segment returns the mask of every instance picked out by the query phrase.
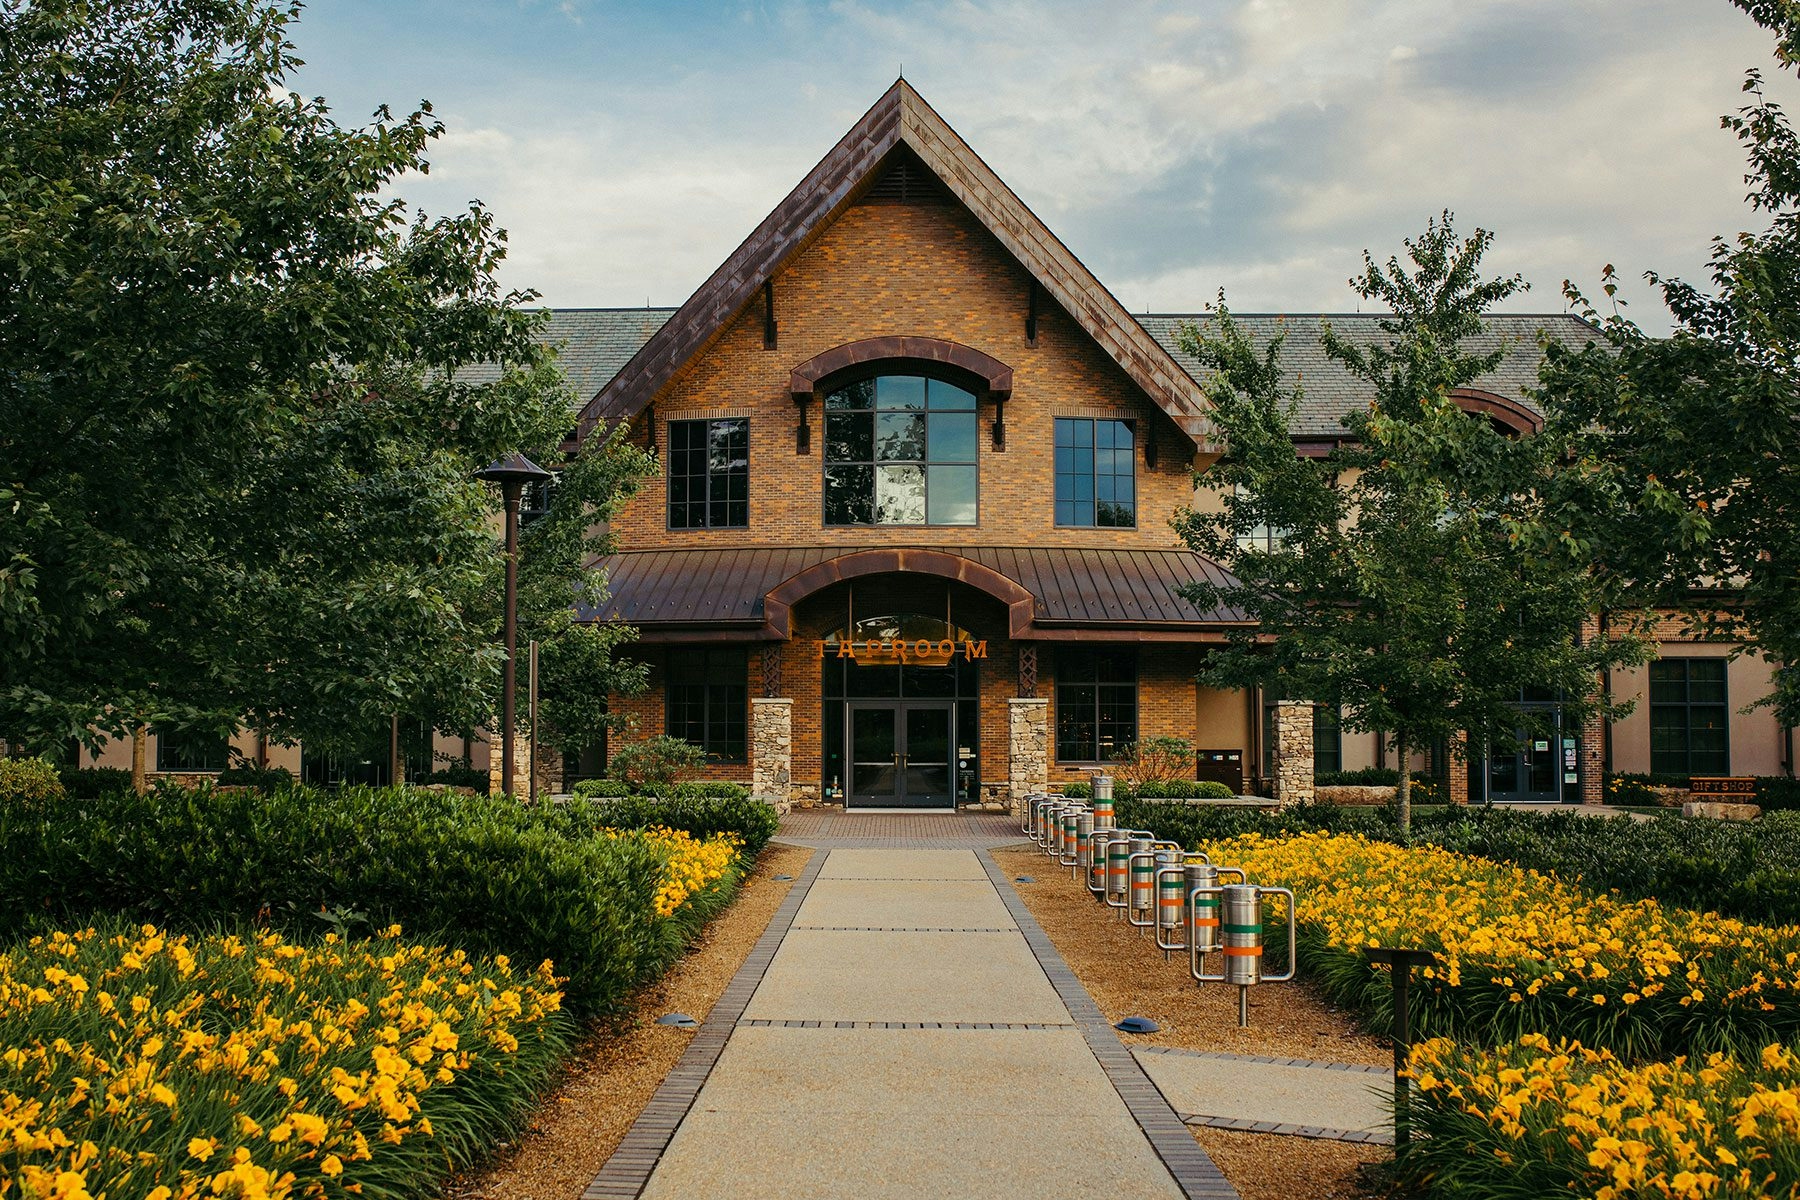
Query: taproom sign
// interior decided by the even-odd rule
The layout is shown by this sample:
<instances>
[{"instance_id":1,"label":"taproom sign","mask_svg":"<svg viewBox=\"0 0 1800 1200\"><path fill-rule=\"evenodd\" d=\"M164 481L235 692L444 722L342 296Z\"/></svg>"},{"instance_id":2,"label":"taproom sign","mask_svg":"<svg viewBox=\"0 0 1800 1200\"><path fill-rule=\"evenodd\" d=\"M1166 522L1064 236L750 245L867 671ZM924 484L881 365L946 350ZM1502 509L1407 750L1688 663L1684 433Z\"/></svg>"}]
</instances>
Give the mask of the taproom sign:
<instances>
[{"instance_id":1,"label":"taproom sign","mask_svg":"<svg viewBox=\"0 0 1800 1200\"><path fill-rule=\"evenodd\" d=\"M971 661L988 657L986 640L920 639L847 640L827 639L817 641L818 657L850 660L860 665L883 665L902 664L936 666L947 666L958 656Z\"/></svg>"}]
</instances>

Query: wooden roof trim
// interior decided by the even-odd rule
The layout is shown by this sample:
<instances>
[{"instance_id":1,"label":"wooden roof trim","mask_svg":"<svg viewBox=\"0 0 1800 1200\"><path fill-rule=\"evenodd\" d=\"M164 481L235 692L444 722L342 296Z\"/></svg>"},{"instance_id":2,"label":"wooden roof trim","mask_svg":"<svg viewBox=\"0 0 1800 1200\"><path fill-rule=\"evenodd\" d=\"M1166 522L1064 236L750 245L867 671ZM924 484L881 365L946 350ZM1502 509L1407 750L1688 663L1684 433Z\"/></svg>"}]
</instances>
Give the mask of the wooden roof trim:
<instances>
[{"instance_id":1,"label":"wooden roof trim","mask_svg":"<svg viewBox=\"0 0 1800 1200\"><path fill-rule=\"evenodd\" d=\"M1521 435L1541 432L1544 425L1544 418L1519 402L1485 390L1469 388L1457 388L1450 393L1450 399L1466 412L1478 412Z\"/></svg>"},{"instance_id":2,"label":"wooden roof trim","mask_svg":"<svg viewBox=\"0 0 1800 1200\"><path fill-rule=\"evenodd\" d=\"M791 608L802 599L836 583L869 575L906 572L932 575L965 583L1003 603L1008 609L1009 636L1020 639L1030 629L1036 613L1036 599L1024 586L988 567L958 555L922 549L871 549L829 559L803 570L767 591L764 600L764 633L783 639L791 634Z\"/></svg>"},{"instance_id":3,"label":"wooden roof trim","mask_svg":"<svg viewBox=\"0 0 1800 1200\"><path fill-rule=\"evenodd\" d=\"M720 336L727 325L786 260L805 247L869 181L895 145L905 144L1154 402L1203 450L1217 449L1203 389L923 99L902 79L883 95L714 273L580 411L577 436L582 439L602 424L630 418Z\"/></svg>"},{"instance_id":4,"label":"wooden roof trim","mask_svg":"<svg viewBox=\"0 0 1800 1200\"><path fill-rule=\"evenodd\" d=\"M1003 399L1011 395L1013 383L1013 368L987 354L956 342L926 337L884 336L847 343L823 352L794 367L790 373L790 392L796 397L812 395L821 380L852 367L883 361L906 360L946 365L982 379L991 395Z\"/></svg>"}]
</instances>

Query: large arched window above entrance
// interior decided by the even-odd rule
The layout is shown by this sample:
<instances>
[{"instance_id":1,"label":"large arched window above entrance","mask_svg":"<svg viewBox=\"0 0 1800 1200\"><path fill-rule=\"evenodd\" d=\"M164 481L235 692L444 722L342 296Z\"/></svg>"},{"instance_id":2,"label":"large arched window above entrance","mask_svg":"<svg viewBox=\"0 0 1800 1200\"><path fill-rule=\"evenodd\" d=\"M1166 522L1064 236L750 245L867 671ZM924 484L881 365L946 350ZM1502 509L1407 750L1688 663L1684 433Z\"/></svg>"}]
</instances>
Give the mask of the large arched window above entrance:
<instances>
[{"instance_id":1,"label":"large arched window above entrance","mask_svg":"<svg viewBox=\"0 0 1800 1200\"><path fill-rule=\"evenodd\" d=\"M842 382L824 393L825 429L823 516L825 526L892 525L976 525L978 520L978 401L974 392L940 377L901 370Z\"/></svg>"}]
</instances>

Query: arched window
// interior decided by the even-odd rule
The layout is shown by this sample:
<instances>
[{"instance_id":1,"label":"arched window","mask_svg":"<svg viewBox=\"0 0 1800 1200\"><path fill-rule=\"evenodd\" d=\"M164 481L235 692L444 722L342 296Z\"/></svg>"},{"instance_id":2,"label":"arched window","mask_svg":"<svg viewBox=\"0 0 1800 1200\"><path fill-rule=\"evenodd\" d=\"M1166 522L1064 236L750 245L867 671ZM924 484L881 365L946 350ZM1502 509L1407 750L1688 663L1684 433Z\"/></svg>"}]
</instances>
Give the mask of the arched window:
<instances>
[{"instance_id":1,"label":"arched window","mask_svg":"<svg viewBox=\"0 0 1800 1200\"><path fill-rule=\"evenodd\" d=\"M828 526L873 525L976 525L978 517L977 398L972 392L938 378L896 374L864 378L837 387L825 394L824 524Z\"/></svg>"}]
</instances>

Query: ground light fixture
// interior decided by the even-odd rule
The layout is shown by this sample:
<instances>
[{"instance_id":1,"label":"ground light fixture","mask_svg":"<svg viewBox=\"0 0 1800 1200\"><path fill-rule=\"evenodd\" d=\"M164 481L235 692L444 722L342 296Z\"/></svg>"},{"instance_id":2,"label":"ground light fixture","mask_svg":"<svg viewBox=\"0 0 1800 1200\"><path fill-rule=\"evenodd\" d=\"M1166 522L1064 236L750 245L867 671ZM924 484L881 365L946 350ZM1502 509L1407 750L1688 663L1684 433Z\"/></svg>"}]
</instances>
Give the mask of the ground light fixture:
<instances>
[{"instance_id":1,"label":"ground light fixture","mask_svg":"<svg viewBox=\"0 0 1800 1200\"><path fill-rule=\"evenodd\" d=\"M502 684L502 793L510 795L514 792L515 705L517 618L518 532L521 494L525 486L549 479L552 474L516 451L473 473L475 478L500 484L505 510L505 548L506 558L504 624L505 655Z\"/></svg>"}]
</instances>

